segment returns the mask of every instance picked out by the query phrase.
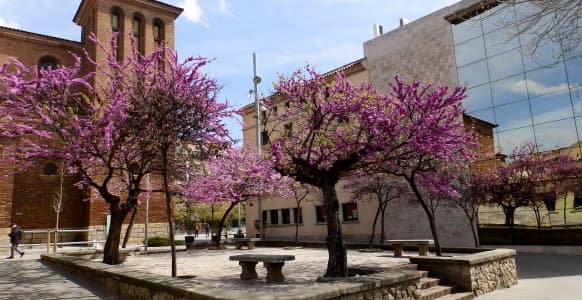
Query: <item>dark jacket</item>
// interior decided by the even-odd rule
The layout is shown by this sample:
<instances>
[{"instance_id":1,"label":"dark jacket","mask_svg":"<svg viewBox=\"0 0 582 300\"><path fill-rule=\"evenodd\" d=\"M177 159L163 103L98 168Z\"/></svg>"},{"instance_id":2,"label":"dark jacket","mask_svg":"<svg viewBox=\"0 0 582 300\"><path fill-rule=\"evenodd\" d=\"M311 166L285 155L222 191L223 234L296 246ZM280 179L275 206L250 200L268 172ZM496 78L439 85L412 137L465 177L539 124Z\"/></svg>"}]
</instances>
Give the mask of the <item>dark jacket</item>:
<instances>
[{"instance_id":1,"label":"dark jacket","mask_svg":"<svg viewBox=\"0 0 582 300\"><path fill-rule=\"evenodd\" d=\"M10 239L10 243L15 244L19 244L22 237L22 229L18 226L12 230L9 234Z\"/></svg>"}]
</instances>

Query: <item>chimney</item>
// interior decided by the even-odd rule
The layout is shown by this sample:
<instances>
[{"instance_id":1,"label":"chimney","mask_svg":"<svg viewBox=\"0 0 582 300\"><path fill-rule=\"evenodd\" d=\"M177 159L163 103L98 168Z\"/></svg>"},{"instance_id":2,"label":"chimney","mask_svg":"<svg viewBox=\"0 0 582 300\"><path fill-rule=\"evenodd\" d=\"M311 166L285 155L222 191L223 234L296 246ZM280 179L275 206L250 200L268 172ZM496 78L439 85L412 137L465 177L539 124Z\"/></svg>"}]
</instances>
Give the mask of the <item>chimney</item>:
<instances>
[{"instance_id":1,"label":"chimney","mask_svg":"<svg viewBox=\"0 0 582 300\"><path fill-rule=\"evenodd\" d=\"M383 29L382 25L378 24L373 24L374 38L379 36L383 34Z\"/></svg>"},{"instance_id":2,"label":"chimney","mask_svg":"<svg viewBox=\"0 0 582 300\"><path fill-rule=\"evenodd\" d=\"M401 27L409 23L409 19L408 21L405 17L401 17L400 20L400 27Z\"/></svg>"}]
</instances>

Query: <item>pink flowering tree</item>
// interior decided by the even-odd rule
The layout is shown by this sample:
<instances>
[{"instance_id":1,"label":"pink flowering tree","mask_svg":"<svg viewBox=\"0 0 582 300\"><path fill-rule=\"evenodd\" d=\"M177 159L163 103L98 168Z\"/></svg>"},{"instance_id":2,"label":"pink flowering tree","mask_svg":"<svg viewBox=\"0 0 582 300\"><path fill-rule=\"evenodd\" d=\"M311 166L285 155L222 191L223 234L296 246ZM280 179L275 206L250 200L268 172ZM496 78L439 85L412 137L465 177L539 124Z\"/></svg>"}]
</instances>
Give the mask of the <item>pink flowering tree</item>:
<instances>
[{"instance_id":1,"label":"pink flowering tree","mask_svg":"<svg viewBox=\"0 0 582 300\"><path fill-rule=\"evenodd\" d=\"M409 84L396 77L395 82L390 84L389 98L396 103L400 111L400 120L402 127L401 136L406 137L408 143L400 150L407 154L392 159L384 160L378 167L377 171L402 177L408 184L414 196L427 216L434 241L437 255L442 255L442 252L435 219L435 212L444 196L453 197L459 197L458 192L451 186L455 176L450 172L443 172L449 165L458 165L463 162L470 161L475 157L476 137L469 128L463 124L463 111L461 103L465 96L465 88L457 87L451 90L446 86L434 86L430 84L423 85L417 81Z\"/></svg>"},{"instance_id":2,"label":"pink flowering tree","mask_svg":"<svg viewBox=\"0 0 582 300\"><path fill-rule=\"evenodd\" d=\"M133 148L132 137L129 130L123 125L127 117L125 110L125 100L120 94L114 97L107 91L101 96L109 100L103 102L88 81L89 76L81 77L80 58L77 58L77 63L71 67L64 66L54 70L39 69L35 66L27 67L16 61L12 61L0 68L0 98L2 102L0 110L1 119L0 128L1 135L12 140L4 149L9 159L15 163L18 171L23 171L40 161L47 159L67 161L70 165L68 172L81 176L80 188L89 187L108 203L111 216L111 224L104 250L104 262L110 264L119 264L119 246L122 224L127 214L137 205L138 197L141 191L140 182L149 171L148 165L140 164L141 159L140 154Z\"/></svg>"},{"instance_id":3,"label":"pink flowering tree","mask_svg":"<svg viewBox=\"0 0 582 300\"><path fill-rule=\"evenodd\" d=\"M289 197L291 193L290 187L292 180L287 177L283 177L275 171L271 160L261 158L256 150L241 148L237 149L230 149L204 163L198 168L193 168L191 173L182 185L183 193L189 203L230 203L220 222L216 236L220 237L222 229L229 213L237 204L258 197L277 196ZM217 249L220 245L219 237L215 242Z\"/></svg>"},{"instance_id":4,"label":"pink flowering tree","mask_svg":"<svg viewBox=\"0 0 582 300\"><path fill-rule=\"evenodd\" d=\"M129 59L130 64L121 73L117 73L117 77L121 77L128 88L123 90L124 96L130 100L131 112L127 118L135 137L136 147L148 150L153 165L162 178L161 189L165 196L172 257L172 277L177 276L176 256L174 234L174 224L172 198L176 192L174 184L185 171L183 162L191 147L206 152L226 147L229 142L228 132L222 120L232 115L233 111L229 109L227 103L218 101L217 94L221 86L201 70L210 62L203 58L188 58L181 61L176 53L168 48L160 48L152 56L144 57L138 53L134 46L132 55Z\"/></svg>"},{"instance_id":5,"label":"pink flowering tree","mask_svg":"<svg viewBox=\"0 0 582 300\"><path fill-rule=\"evenodd\" d=\"M338 213L339 203L335 188L342 174L361 168L364 164L372 161L375 154L382 151L392 152L401 143L400 139L394 139L399 133L397 118L392 117L397 113L388 101L374 90L370 84L355 87L348 82L342 74L336 76L332 82L326 82L322 76L308 67L305 72L297 71L287 78L281 77L275 86L275 94L279 97L267 99L266 107L271 116L270 124L280 124L284 130L274 130L267 149L274 161L275 167L281 174L289 176L302 183L308 184L321 189L326 210L327 228L326 242L329 258L325 275L329 277L347 277L347 254ZM285 101L287 110L275 113L277 101Z\"/></svg>"},{"instance_id":6,"label":"pink flowering tree","mask_svg":"<svg viewBox=\"0 0 582 300\"><path fill-rule=\"evenodd\" d=\"M361 172L356 172L351 174L343 188L347 191L351 193L351 201L365 201L370 196L374 197L377 207L372 227L370 238L368 245L371 249L376 233L377 222L380 218L380 243L383 244L385 239L385 216L387 207L390 202L395 200L408 198L409 188L407 184L400 178L381 173L373 174L369 175Z\"/></svg>"},{"instance_id":7,"label":"pink flowering tree","mask_svg":"<svg viewBox=\"0 0 582 300\"><path fill-rule=\"evenodd\" d=\"M514 229L515 221L515 211L521 207L531 207L534 211L539 228L541 224L540 208L548 201L553 201L558 194L569 190L580 183L580 174L582 174L582 166L570 157L564 155L548 153L541 153L536 151L536 145L529 143L514 149L505 163L498 163L494 168L475 174L475 182L474 195L481 198L486 204L498 206L502 209L505 215L505 225L509 226L513 243L517 240Z\"/></svg>"},{"instance_id":8,"label":"pink flowering tree","mask_svg":"<svg viewBox=\"0 0 582 300\"><path fill-rule=\"evenodd\" d=\"M3 137L12 139L14 143L4 149L22 171L42 159L62 159L70 162L69 172L80 175L82 179L79 185L93 190L108 203L112 221L104 251L104 263L119 264L119 246L122 225L126 217L137 206L139 194L144 191L142 181L147 174L163 174L163 185L156 190L165 191L167 199L171 192L168 171L184 152L179 149L186 144L197 144L202 149L211 149L208 145L222 144L227 132L220 123L220 118L229 115L226 104L219 103L215 96L218 86L200 71L207 61L203 59L187 59L180 63L176 54L170 49L161 47L148 56L139 55L133 46L131 55L123 60L117 60L114 37L109 46L96 42L106 55L105 61L101 63L94 62L87 54L87 59L94 64L104 80L96 82L95 89L89 82L90 75L81 78L81 58L73 67L62 67L55 70L44 70L33 67L29 68L14 60L0 69L0 119L0 133Z\"/></svg>"}]
</instances>

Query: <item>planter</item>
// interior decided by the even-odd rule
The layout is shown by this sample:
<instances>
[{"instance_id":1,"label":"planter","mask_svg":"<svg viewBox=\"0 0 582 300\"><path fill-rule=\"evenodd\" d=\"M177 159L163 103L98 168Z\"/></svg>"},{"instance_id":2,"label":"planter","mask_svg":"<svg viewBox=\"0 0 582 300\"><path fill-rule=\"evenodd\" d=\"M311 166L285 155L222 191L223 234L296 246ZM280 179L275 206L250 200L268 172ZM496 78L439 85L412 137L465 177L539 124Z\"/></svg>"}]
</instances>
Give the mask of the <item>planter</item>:
<instances>
[{"instance_id":1,"label":"planter","mask_svg":"<svg viewBox=\"0 0 582 300\"><path fill-rule=\"evenodd\" d=\"M188 235L184 237L186 248L187 250L191 250L195 248L194 247L195 236L189 235Z\"/></svg>"}]
</instances>

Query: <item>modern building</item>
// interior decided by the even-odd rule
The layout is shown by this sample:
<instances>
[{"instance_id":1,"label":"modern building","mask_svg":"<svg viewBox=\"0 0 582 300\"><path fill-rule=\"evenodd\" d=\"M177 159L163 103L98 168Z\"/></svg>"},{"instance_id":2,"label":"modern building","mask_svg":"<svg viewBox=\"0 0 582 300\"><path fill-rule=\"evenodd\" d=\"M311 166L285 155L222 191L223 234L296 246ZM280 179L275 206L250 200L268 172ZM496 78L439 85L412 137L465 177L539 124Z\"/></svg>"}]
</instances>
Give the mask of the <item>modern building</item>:
<instances>
[{"instance_id":1,"label":"modern building","mask_svg":"<svg viewBox=\"0 0 582 300\"><path fill-rule=\"evenodd\" d=\"M364 59L340 68L356 84L363 80L372 82L377 89L386 92L387 84L397 74L406 79L452 86L463 85L468 88L468 97L464 103L467 116L491 125L481 129L492 139L481 142L485 147L506 155L517 146L530 142L537 143L539 151L565 151L580 160L582 133L582 46L573 47L566 42L550 41L541 45L533 55L529 43L535 36L535 29L525 30L521 27L524 14L531 9L528 2L517 5L498 5L497 1L464 0L406 24L386 33L376 30L376 36L363 44ZM300 221L300 237L305 240L323 240L326 232L317 213L318 200L305 203L301 210L302 218L293 217L294 200L279 199L274 201L261 201L267 221L265 238L289 239L294 236L294 220ZM387 210L386 234L388 238L430 238L429 226L422 209L413 204L399 201L390 204ZM348 241L365 241L370 232L373 216L376 208L373 202L349 203L349 195L342 192L342 182L336 186L342 206L343 231ZM436 214L442 244L446 246L472 246L472 240L467 220L459 209L452 207L440 207ZM544 224L558 225L560 217L551 216L561 209L570 216L565 223L582 222L582 190L569 192L565 197L556 199L555 212L549 211ZM244 145L255 145L253 111L249 106L245 112ZM480 210L480 222L503 224L504 219L501 210ZM525 209L517 212L516 223L533 224L534 216ZM249 224L258 218L256 200L247 205L246 216ZM252 225L248 227L248 233L256 232ZM582 35L582 28L578 28L577 34Z\"/></svg>"},{"instance_id":2,"label":"modern building","mask_svg":"<svg viewBox=\"0 0 582 300\"><path fill-rule=\"evenodd\" d=\"M82 0L72 21L83 29L78 42L0 26L0 64L4 63L10 58L16 58L26 65L42 68L57 68L61 65L72 65L75 61L69 52L82 56L85 50L98 62L105 58L104 53L96 44L89 41L89 34L94 33L99 40L107 43L111 38L112 32L118 32L119 56L127 55L130 50L130 40L127 33L132 31L139 51L145 54L151 53L163 41L170 47L174 47L174 22L183 9L153 0ZM8 232L11 224L15 222L27 230L44 230L55 227L56 213L52 206L54 196L60 185L60 161L47 161L23 173L14 174L15 167L2 156L0 163L0 234ZM103 240L107 222L108 204L98 197L90 197L90 192L81 190L72 185L79 180L66 176L63 201L63 210L60 217L60 227L68 229L95 229L89 234L80 232L66 238L77 240ZM151 195L149 217L149 235L167 235L167 219L165 215L165 203L159 196ZM148 195L143 195L140 204L131 242L141 243L144 237L145 205ZM46 234L25 235L25 243L38 243L46 240ZM86 63L83 67L85 72L96 71L91 64ZM103 75L97 72L93 82L101 82ZM1 140L0 145L14 142L9 140Z\"/></svg>"}]
</instances>

